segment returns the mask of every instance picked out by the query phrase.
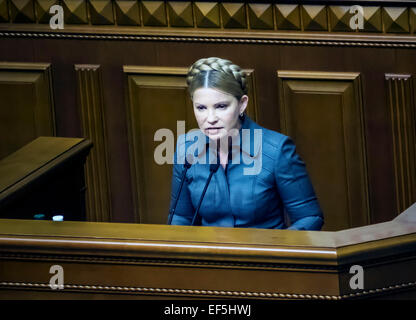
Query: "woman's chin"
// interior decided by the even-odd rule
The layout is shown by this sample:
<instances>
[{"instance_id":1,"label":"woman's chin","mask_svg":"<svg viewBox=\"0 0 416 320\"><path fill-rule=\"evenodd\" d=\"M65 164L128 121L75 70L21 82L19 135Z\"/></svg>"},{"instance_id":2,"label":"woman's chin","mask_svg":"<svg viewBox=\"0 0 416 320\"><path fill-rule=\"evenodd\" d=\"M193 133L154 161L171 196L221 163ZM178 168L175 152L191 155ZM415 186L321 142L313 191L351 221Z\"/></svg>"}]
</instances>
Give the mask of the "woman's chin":
<instances>
[{"instance_id":1,"label":"woman's chin","mask_svg":"<svg viewBox=\"0 0 416 320\"><path fill-rule=\"evenodd\" d=\"M206 135L212 140L218 140L226 136L227 135L223 132L220 132L223 130L216 132L211 132L208 130L209 131L205 131L205 135Z\"/></svg>"}]
</instances>

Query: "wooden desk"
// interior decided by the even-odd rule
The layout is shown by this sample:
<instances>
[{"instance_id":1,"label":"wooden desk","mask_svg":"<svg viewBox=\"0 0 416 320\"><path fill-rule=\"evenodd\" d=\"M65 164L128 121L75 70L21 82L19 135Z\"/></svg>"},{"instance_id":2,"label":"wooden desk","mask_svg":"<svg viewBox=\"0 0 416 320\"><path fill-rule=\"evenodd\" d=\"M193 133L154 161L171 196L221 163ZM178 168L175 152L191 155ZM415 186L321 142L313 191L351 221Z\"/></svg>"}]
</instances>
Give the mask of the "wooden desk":
<instances>
[{"instance_id":1,"label":"wooden desk","mask_svg":"<svg viewBox=\"0 0 416 320\"><path fill-rule=\"evenodd\" d=\"M335 232L273 230L110 223L34 221L0 219L0 298L36 298L59 299L73 298L92 299L102 298L107 299L187 298L326 299L335 300L353 298L416 298L416 203L393 221ZM49 286L51 265L61 265L64 270L64 290L52 290ZM361 265L364 270L364 289L351 290L349 283L352 276L349 272L352 265Z\"/></svg>"}]
</instances>

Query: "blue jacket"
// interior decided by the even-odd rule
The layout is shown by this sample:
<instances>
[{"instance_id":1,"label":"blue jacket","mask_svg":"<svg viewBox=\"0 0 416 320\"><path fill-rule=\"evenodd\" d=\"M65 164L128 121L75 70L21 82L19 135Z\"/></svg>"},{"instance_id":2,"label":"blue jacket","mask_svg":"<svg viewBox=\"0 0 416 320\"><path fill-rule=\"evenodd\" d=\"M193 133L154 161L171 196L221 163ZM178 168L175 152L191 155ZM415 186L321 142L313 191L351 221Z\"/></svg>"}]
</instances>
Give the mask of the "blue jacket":
<instances>
[{"instance_id":1,"label":"blue jacket","mask_svg":"<svg viewBox=\"0 0 416 320\"><path fill-rule=\"evenodd\" d=\"M229 161L225 170L221 165L213 176L201 205L199 213L199 224L205 226L262 228L281 229L287 229L284 217L284 208L291 224L288 229L301 230L320 230L323 224L323 215L312 186L304 163L298 154L291 138L280 133L263 128L246 116L239 131L239 138L233 140L229 155ZM215 149L209 145L210 140L199 130L179 136L175 153L172 182L171 210L176 198L184 166L184 156L194 164L187 171L185 181L172 220L172 225L190 225L209 174L210 163L217 160Z\"/></svg>"}]
</instances>

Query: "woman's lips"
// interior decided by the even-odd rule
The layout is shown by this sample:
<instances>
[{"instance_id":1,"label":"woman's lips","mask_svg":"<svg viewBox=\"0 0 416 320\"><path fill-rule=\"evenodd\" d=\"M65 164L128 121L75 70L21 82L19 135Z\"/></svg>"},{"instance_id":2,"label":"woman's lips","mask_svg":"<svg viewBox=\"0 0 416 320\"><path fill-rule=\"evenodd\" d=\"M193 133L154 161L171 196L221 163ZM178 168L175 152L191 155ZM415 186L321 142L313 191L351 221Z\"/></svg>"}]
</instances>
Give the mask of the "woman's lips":
<instances>
[{"instance_id":1,"label":"woman's lips","mask_svg":"<svg viewBox=\"0 0 416 320\"><path fill-rule=\"evenodd\" d=\"M219 132L223 127L213 127L209 128L207 128L204 130L211 134L218 134Z\"/></svg>"}]
</instances>

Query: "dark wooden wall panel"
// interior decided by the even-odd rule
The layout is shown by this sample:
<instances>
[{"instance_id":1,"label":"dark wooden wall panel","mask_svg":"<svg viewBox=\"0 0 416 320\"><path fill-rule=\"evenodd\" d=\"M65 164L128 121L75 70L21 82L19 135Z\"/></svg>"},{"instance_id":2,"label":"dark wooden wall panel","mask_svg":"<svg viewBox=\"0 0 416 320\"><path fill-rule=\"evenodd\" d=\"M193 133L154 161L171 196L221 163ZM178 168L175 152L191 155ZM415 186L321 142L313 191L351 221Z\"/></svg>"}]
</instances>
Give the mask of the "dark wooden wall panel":
<instances>
[{"instance_id":1,"label":"dark wooden wall panel","mask_svg":"<svg viewBox=\"0 0 416 320\"><path fill-rule=\"evenodd\" d=\"M135 221L142 223L166 223L170 197L170 182L172 168L172 164L161 165L155 162L154 153L157 146L164 141L154 141L155 133L160 129L169 129L173 133L171 143L175 142L177 138L177 120L184 120L187 125L185 131L197 126L192 113L192 105L187 93L185 77L187 69L132 67L125 66L124 71L127 77L128 103L127 119L129 130L129 136L131 175L131 181L134 197Z\"/></svg>"},{"instance_id":2,"label":"dark wooden wall panel","mask_svg":"<svg viewBox=\"0 0 416 320\"><path fill-rule=\"evenodd\" d=\"M108 151L108 145L105 119L105 108L102 95L102 84L100 66L96 65L75 65L75 69L77 76L78 91L77 89L79 110L80 114L83 136L87 138L93 142L94 146L87 160L85 170L87 190L86 195L86 212L88 221L111 221L111 192L109 184Z\"/></svg>"},{"instance_id":3,"label":"dark wooden wall panel","mask_svg":"<svg viewBox=\"0 0 416 320\"><path fill-rule=\"evenodd\" d=\"M2 62L0 65L0 135L1 139L0 148L0 158L4 157L40 136L53 136L55 133L55 128L54 109L51 84L50 65L43 63L22 63Z\"/></svg>"},{"instance_id":4,"label":"dark wooden wall panel","mask_svg":"<svg viewBox=\"0 0 416 320\"><path fill-rule=\"evenodd\" d=\"M370 212L368 194L367 169L363 120L361 85L360 76L356 73L335 73L288 71L277 71L281 131L294 139L298 152L305 162L319 201L324 213L325 221L324 230L340 230L358 226L368 224Z\"/></svg>"},{"instance_id":5,"label":"dark wooden wall panel","mask_svg":"<svg viewBox=\"0 0 416 320\"><path fill-rule=\"evenodd\" d=\"M64 10L64 16L65 24L71 25L94 26L124 26L145 27L194 28L267 30L321 31L344 32L352 33L357 31L350 27L349 22L355 13L350 11L351 1L345 0L331 1L300 1L294 5L287 2L275 4L271 1L262 1L265 3L249 3L233 1L222 2L218 1L156 1L122 0L3 0L0 3L0 22L49 24L49 8L55 4L61 4ZM396 1L356 0L354 4L362 6L364 27L360 32L390 33L406 34L415 32L416 9L413 1Z\"/></svg>"},{"instance_id":6,"label":"dark wooden wall panel","mask_svg":"<svg viewBox=\"0 0 416 320\"><path fill-rule=\"evenodd\" d=\"M414 84L411 75L401 74L386 74L386 80L388 88L388 104L390 108L391 123L392 129L395 186L396 206L396 214L400 213L409 207L416 201L416 172L415 168L416 158L416 125L414 95Z\"/></svg>"}]
</instances>

